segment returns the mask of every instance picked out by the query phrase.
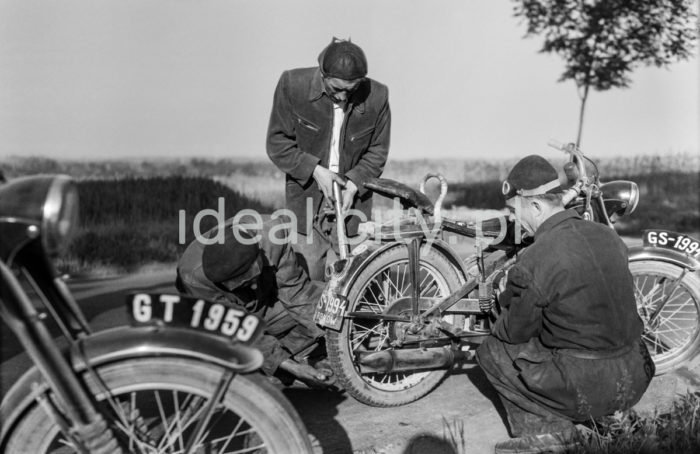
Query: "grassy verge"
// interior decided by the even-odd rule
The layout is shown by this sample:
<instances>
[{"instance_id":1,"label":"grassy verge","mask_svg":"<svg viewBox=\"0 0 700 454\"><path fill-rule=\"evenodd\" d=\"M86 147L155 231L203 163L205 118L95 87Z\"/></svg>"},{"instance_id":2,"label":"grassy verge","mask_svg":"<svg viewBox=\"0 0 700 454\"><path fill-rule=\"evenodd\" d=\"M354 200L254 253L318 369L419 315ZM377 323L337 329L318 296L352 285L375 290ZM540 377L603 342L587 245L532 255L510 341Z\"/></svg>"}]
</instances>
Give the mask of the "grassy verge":
<instances>
[{"instance_id":1,"label":"grassy verge","mask_svg":"<svg viewBox=\"0 0 700 454\"><path fill-rule=\"evenodd\" d=\"M621 412L584 424L576 437L578 445L564 451L569 454L696 454L700 452L700 394L688 392L687 394L675 400L671 408L667 413L641 416L633 411ZM443 418L443 432L442 439L455 454L467 454L463 422L459 420L448 421Z\"/></svg>"}]
</instances>

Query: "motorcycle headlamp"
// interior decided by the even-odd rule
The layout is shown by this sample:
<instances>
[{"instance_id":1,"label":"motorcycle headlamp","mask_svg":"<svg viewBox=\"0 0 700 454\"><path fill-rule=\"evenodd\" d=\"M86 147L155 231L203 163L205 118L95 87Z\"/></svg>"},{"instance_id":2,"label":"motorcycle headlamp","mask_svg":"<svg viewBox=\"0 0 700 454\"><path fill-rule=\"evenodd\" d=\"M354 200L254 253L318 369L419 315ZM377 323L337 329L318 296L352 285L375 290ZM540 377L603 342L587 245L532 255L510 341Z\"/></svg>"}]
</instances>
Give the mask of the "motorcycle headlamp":
<instances>
[{"instance_id":1,"label":"motorcycle headlamp","mask_svg":"<svg viewBox=\"0 0 700 454\"><path fill-rule=\"evenodd\" d=\"M66 244L77 223L78 215L78 193L75 185L69 177L64 175L52 176L41 175L24 177L11 180L0 187L0 243L2 247L3 255L22 246L29 240L40 237L45 252L51 255L56 254L62 245Z\"/></svg>"},{"instance_id":2,"label":"motorcycle headlamp","mask_svg":"<svg viewBox=\"0 0 700 454\"><path fill-rule=\"evenodd\" d=\"M65 176L59 176L54 179L50 186L43 206L42 221L42 229L44 233L42 240L47 252L54 253L58 251L61 245L66 243L70 238L78 222L79 202L77 188L71 179Z\"/></svg>"},{"instance_id":3,"label":"motorcycle headlamp","mask_svg":"<svg viewBox=\"0 0 700 454\"><path fill-rule=\"evenodd\" d=\"M630 215L637 207L639 200L639 190L637 184L631 181L619 180L604 183L600 186L605 204L606 210L609 216L616 214L620 216Z\"/></svg>"}]
</instances>

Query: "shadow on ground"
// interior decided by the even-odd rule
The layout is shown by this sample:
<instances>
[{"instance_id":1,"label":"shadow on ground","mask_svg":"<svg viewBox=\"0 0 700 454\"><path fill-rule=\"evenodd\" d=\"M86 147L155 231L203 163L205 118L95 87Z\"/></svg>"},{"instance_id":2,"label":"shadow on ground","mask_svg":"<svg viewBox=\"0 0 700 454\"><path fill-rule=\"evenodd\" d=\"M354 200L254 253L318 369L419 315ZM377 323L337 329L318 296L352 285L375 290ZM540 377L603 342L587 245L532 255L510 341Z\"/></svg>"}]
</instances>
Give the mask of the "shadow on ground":
<instances>
[{"instance_id":1,"label":"shadow on ground","mask_svg":"<svg viewBox=\"0 0 700 454\"><path fill-rule=\"evenodd\" d=\"M317 440L323 454L348 453L353 451L352 444L345 430L336 418L338 414L338 405L350 397L343 393L302 388L286 388L283 392L292 403L301 417L310 435Z\"/></svg>"}]
</instances>

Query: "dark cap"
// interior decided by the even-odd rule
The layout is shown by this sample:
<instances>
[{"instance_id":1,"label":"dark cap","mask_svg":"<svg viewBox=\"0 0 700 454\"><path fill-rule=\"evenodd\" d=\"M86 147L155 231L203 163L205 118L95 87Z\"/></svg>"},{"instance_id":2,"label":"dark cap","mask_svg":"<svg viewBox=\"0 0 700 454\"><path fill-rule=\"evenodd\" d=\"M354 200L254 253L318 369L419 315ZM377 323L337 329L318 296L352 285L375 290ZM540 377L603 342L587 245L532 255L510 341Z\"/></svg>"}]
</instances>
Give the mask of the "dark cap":
<instances>
[{"instance_id":1,"label":"dark cap","mask_svg":"<svg viewBox=\"0 0 700 454\"><path fill-rule=\"evenodd\" d=\"M347 80L355 80L366 76L367 72L367 60L361 48L352 42L333 38L332 42L322 51L318 58L319 66L324 76Z\"/></svg>"},{"instance_id":2,"label":"dark cap","mask_svg":"<svg viewBox=\"0 0 700 454\"><path fill-rule=\"evenodd\" d=\"M534 196L538 195L559 193L563 192L557 172L553 166L545 159L538 155L529 155L518 162L512 169L502 187L502 192L507 200L517 195L524 196Z\"/></svg>"},{"instance_id":3,"label":"dark cap","mask_svg":"<svg viewBox=\"0 0 700 454\"><path fill-rule=\"evenodd\" d=\"M259 247L256 241L250 244L255 235L237 226L225 228L224 243L218 242L204 246L202 257L202 269L206 278L217 284L237 278L246 276L251 268L256 268L257 258L259 254ZM235 236L242 239L249 240L242 243Z\"/></svg>"}]
</instances>

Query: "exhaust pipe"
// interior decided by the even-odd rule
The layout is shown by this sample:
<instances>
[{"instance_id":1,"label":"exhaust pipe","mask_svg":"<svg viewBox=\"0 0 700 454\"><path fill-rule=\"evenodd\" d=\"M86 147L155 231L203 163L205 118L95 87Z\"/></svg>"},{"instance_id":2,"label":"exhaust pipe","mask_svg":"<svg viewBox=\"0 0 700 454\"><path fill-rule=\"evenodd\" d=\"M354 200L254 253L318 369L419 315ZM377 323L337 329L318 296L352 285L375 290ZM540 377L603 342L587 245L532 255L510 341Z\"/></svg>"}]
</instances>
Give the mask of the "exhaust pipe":
<instances>
[{"instance_id":1,"label":"exhaust pipe","mask_svg":"<svg viewBox=\"0 0 700 454\"><path fill-rule=\"evenodd\" d=\"M418 349L392 350L387 350L376 352L362 352L358 354L358 361L361 367L361 372L366 373L385 373L431 369L446 369L452 367L455 363L473 359L475 355L475 351L470 351L455 350L445 347L434 347L436 348Z\"/></svg>"}]
</instances>

